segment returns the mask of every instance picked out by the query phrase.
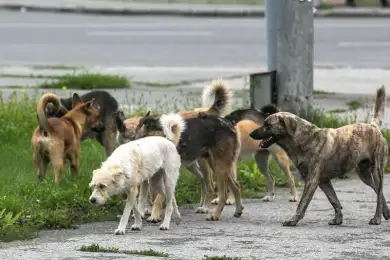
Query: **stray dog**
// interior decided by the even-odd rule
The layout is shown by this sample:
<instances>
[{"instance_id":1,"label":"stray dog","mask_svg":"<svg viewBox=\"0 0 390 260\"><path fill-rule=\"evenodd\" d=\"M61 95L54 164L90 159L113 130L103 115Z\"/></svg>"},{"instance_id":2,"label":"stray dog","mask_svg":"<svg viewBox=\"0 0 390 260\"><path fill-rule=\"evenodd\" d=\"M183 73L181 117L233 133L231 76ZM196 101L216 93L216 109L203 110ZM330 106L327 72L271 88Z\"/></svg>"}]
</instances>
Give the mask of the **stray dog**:
<instances>
[{"instance_id":1,"label":"stray dog","mask_svg":"<svg viewBox=\"0 0 390 260\"><path fill-rule=\"evenodd\" d=\"M227 199L227 184L234 194L236 205L235 217L241 217L243 209L241 198L240 186L235 179L236 164L240 148L240 142L239 135L233 125L227 120L218 116L208 114L204 112L199 112L198 116L194 118L185 119L187 126L181 137L180 141L176 147L181 157L182 164L184 167L192 165L201 159L207 160L208 164L216 175L218 189L219 201L217 209L206 216L206 220L210 220L215 221L219 219ZM140 138L151 135L164 135L162 125L157 117L148 117L142 119L138 128L139 132L135 135ZM156 204L157 198L156 199L152 211L151 217L158 218L160 213L161 201ZM205 206L210 205L211 200L211 196L205 196Z\"/></svg>"},{"instance_id":2,"label":"stray dog","mask_svg":"<svg viewBox=\"0 0 390 260\"><path fill-rule=\"evenodd\" d=\"M118 109L118 104L117 100L106 91L99 90L95 90L84 94L79 98L84 102L94 99L96 104L100 105L100 110L99 119L101 122L101 126L98 128L93 128L87 129L83 135L82 134L81 140L88 138L95 139L104 147L107 158L115 149L115 141L117 133L117 130L115 122L116 113ZM72 98L61 98L61 108L56 108L53 103L49 103L45 109L48 117L60 117L67 113L67 111L72 110Z\"/></svg>"},{"instance_id":3,"label":"stray dog","mask_svg":"<svg viewBox=\"0 0 390 260\"><path fill-rule=\"evenodd\" d=\"M180 115L185 119L197 117L200 112L215 115L224 115L231 106L233 93L224 81L220 80L214 80L211 84L205 87L202 94L202 107L187 111L182 111L178 113ZM126 119L121 112L117 113L116 120L119 133L118 138L120 143L125 142L145 136L152 135L162 135L159 126L159 116L150 116L150 110L144 117L140 118L139 117ZM201 192L200 205L196 210L197 213L208 213L208 206L207 202L209 197L212 198L214 193L213 186L210 180L211 172L212 171L207 160L203 158L199 158L196 162L186 165L185 167L196 176L201 185L202 190ZM160 209L162 207L163 199L161 196L157 196L155 201L156 207ZM148 218L148 221L155 222L159 222L160 218L156 214ZM154 134L153 128L157 128L159 130Z\"/></svg>"},{"instance_id":4,"label":"stray dog","mask_svg":"<svg viewBox=\"0 0 390 260\"><path fill-rule=\"evenodd\" d=\"M55 177L55 183L58 184L60 180L65 157L70 160L72 176L76 174L79 166L80 138L86 128L91 127L98 129L100 124L99 118L100 108L93 99L87 102L82 102L77 93L73 94L72 109L60 118L55 117L51 118L46 118L45 108L48 103L53 103L59 110L61 106L59 97L54 94L46 93L40 99L37 106L37 112L38 126L34 132L31 140L35 167L38 168L38 177L41 181L46 177L47 166L50 161L53 165Z\"/></svg>"},{"instance_id":5,"label":"stray dog","mask_svg":"<svg viewBox=\"0 0 390 260\"><path fill-rule=\"evenodd\" d=\"M294 177L290 170L291 162L286 153L281 147L276 144L272 144L268 149L259 148L260 142L249 137L250 133L261 126L267 116L279 112L279 109L273 105L267 105L262 107L260 111L253 109L242 109L236 110L224 117L235 125L237 130L240 134L241 149L240 150L239 161L245 160L251 157L254 157L259 170L263 173L267 180L267 187L268 195L263 198L263 201L269 202L274 200L275 194L275 187L273 175L269 172L269 163L270 159L269 155L271 154L275 159L287 178L290 188L290 195L289 202L297 202L297 192ZM230 205L234 204L234 196L229 189L227 204ZM216 205L219 201L218 197L211 202Z\"/></svg>"},{"instance_id":6,"label":"stray dog","mask_svg":"<svg viewBox=\"0 0 390 260\"><path fill-rule=\"evenodd\" d=\"M114 234L121 235L125 234L125 230L128 222L131 210L133 210L135 222L130 229L135 230L140 230L142 225L142 219L146 202L149 181L152 191L163 194L166 198L167 203L164 221L160 226L160 230L169 230L172 213L176 214L176 223L179 224L181 217L179 212L174 194L181 164L180 156L176 149L176 145L179 141L182 133L186 126L184 121L178 114L170 114L166 115L162 115L160 120L162 129L166 138L158 136L152 136L122 144L103 162L101 168L94 170L92 180L90 186L93 190L89 199L91 203L101 205L105 203L108 197L125 193L127 196L126 204L118 227ZM138 188L141 184L139 200L139 204L136 203L136 197L138 193Z\"/></svg>"},{"instance_id":7,"label":"stray dog","mask_svg":"<svg viewBox=\"0 0 390 260\"><path fill-rule=\"evenodd\" d=\"M382 213L386 220L390 219L390 212L383 194L383 180L384 168L387 162L388 145L380 130L385 111L386 95L384 85L377 90L376 100L374 107L374 116L371 123L356 123L334 129L330 128L319 128L313 124L293 114L286 112L280 112L269 116L261 127L252 132L250 136L257 140L262 140L261 147L266 149L276 142L285 150L296 166L305 182L304 190L295 214L290 220L283 222L283 226L295 226L304 216L307 208L318 186L324 192L335 211L335 216L328 225L340 225L343 221L342 207L331 183L331 179L354 169L364 183L374 189L377 195L377 205L374 217L368 223L374 225L380 225Z\"/></svg>"}]
</instances>

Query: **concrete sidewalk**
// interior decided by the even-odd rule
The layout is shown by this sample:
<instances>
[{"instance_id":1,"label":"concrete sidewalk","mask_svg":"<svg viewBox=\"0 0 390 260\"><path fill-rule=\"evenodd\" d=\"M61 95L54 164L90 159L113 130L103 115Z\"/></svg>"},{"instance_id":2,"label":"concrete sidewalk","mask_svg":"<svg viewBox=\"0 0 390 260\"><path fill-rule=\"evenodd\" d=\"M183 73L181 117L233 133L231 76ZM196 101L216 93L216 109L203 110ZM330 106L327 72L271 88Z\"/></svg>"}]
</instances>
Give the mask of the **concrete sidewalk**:
<instances>
[{"instance_id":1,"label":"concrete sidewalk","mask_svg":"<svg viewBox=\"0 0 390 260\"><path fill-rule=\"evenodd\" d=\"M45 0L0 0L0 9L22 11L45 11L49 12L82 13L116 15L164 15L210 17L263 17L265 9L263 5L244 5L222 4L192 4L170 3L144 3L128 1L88 0L63 0L59 1ZM360 7L356 8L340 7L330 9L318 10L315 15L317 17L390 17L390 8L385 9L378 7Z\"/></svg>"},{"instance_id":2,"label":"concrete sidewalk","mask_svg":"<svg viewBox=\"0 0 390 260\"><path fill-rule=\"evenodd\" d=\"M296 227L284 227L281 223L293 215L298 204L288 202L289 188L277 188L275 202L263 202L259 200L244 200L244 211L241 218L233 218L234 206L226 206L218 222L205 221L203 214L195 214L193 209L180 208L183 222L178 226L172 222L170 231L160 231L157 224L144 223L142 230L137 232L129 230L134 220L129 221L127 232L124 236L115 236L113 233L119 221L82 225L79 229L48 231L41 232L40 237L34 240L22 242L0 243L0 258L10 260L67 260L76 259L80 260L95 259L113 260L122 259L157 259L156 257L107 253L78 252L81 246L96 243L103 247L114 247L124 250L146 250L150 248L156 251L168 253L170 257L165 259L185 259L192 260L203 259L204 255L213 256L243 257L240 259L295 260L307 259L330 260L340 259L351 260L370 260L389 259L390 255L390 222L382 219L382 225L374 226L367 224L375 213L376 199L374 191L359 180L356 176L351 175L349 180L334 180L333 184L338 197L343 207L344 221L341 226L329 226L328 221L334 217L334 210L322 191L317 189L304 218ZM390 197L390 177L386 175L384 183L384 193L387 201ZM302 195L302 185L298 190L298 196Z\"/></svg>"},{"instance_id":3,"label":"concrete sidewalk","mask_svg":"<svg viewBox=\"0 0 390 260\"><path fill-rule=\"evenodd\" d=\"M0 68L0 88L11 86L32 87L46 79L38 79L32 77L53 76L60 76L69 73L79 73L85 71L93 73L100 73L126 76L138 86L150 86L171 87L177 90L196 89L202 89L206 82L219 77L227 79L231 81L231 87L235 90L243 90L249 81L248 75L251 73L265 71L265 67L175 67L102 67L98 66L90 67L86 67L82 70L46 69L37 69L33 67L19 66L4 66ZM390 89L390 69L352 68L338 67L332 68L319 66L314 69L314 89L323 91L348 94L371 95L375 92L376 87L383 84Z\"/></svg>"}]
</instances>

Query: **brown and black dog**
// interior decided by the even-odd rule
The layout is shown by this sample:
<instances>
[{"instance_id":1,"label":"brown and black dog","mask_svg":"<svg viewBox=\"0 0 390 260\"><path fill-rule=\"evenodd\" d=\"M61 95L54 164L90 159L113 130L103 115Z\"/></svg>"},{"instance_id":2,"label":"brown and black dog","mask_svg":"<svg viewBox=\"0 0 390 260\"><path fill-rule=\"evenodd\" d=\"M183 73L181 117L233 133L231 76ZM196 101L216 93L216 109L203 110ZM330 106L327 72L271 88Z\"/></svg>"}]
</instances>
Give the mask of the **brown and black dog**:
<instances>
[{"instance_id":1,"label":"brown and black dog","mask_svg":"<svg viewBox=\"0 0 390 260\"><path fill-rule=\"evenodd\" d=\"M240 148L240 143L239 136L233 124L229 121L221 117L203 112L198 112L198 116L185 119L186 127L177 146L178 151L181 157L182 167L187 167L202 160L206 160L211 169L215 173L218 187L219 202L215 211L207 215L206 220L219 220L222 211L226 203L228 186L232 191L235 198L236 206L235 217L239 217L242 215L243 207L241 200L240 186L234 178L237 166L236 165ZM158 117L154 116L149 116L141 120L136 132L136 138L140 138L153 135L164 136ZM163 194L158 194L154 203L151 217L159 219L163 200ZM204 206L207 210L212 199L206 193Z\"/></svg>"},{"instance_id":2,"label":"brown and black dog","mask_svg":"<svg viewBox=\"0 0 390 260\"><path fill-rule=\"evenodd\" d=\"M358 123L346 125L338 128L320 128L299 116L286 112L279 112L267 117L261 127L250 133L251 137L257 140L261 140L261 148L267 148L274 144L280 145L287 153L297 168L305 183L303 192L295 213L289 220L283 222L283 226L295 226L303 218L311 200L318 187L323 191L334 209L335 214L333 219L329 221L329 225L341 225L343 221L342 206L331 183L332 179L354 169L362 181L373 189L377 195L375 216L368 223L372 225L380 225L382 214L386 220L390 220L390 212L383 194L383 187L384 169L387 163L388 145L380 129L385 112L386 95L385 86L378 88L374 109L374 115L371 123Z\"/></svg>"},{"instance_id":3,"label":"brown and black dog","mask_svg":"<svg viewBox=\"0 0 390 260\"><path fill-rule=\"evenodd\" d=\"M100 108L93 99L87 102L82 102L77 93L73 94L72 105L73 109L68 112L60 118L53 117L47 119L45 110L48 103L52 103L59 111L61 108L61 103L59 97L51 93L46 93L40 99L37 106L37 112L38 126L34 132L31 140L35 167L38 169L38 176L39 180L43 180L46 176L47 166L50 161L53 165L55 177L55 183L58 184L61 178L65 158L69 159L71 163L71 169L72 175L76 174L78 169L79 163L80 139L85 130L90 127L99 128L100 124L99 116Z\"/></svg>"},{"instance_id":4,"label":"brown and black dog","mask_svg":"<svg viewBox=\"0 0 390 260\"><path fill-rule=\"evenodd\" d=\"M211 82L211 84L205 87L202 94L202 107L194 109L194 110L182 111L178 113L185 119L193 118L198 116L200 112L212 115L223 115L230 109L232 100L233 93L225 82L219 79ZM117 127L119 132L118 137L120 144L139 138L142 136L151 135L155 134L160 135L160 131L153 133L152 129L156 125L158 128L158 122L159 116L150 116L150 111L143 117L125 118L123 112L118 112L116 118ZM186 168L195 175L202 185L200 205L196 210L197 213L208 213L209 199L213 197L214 190L211 180L209 179L212 175L212 171L208 162L205 158L200 158L192 164L187 165ZM162 207L163 199L158 195L154 203L158 206L154 208L160 209ZM147 221L158 222L160 218L158 213L151 216Z\"/></svg>"},{"instance_id":5,"label":"brown and black dog","mask_svg":"<svg viewBox=\"0 0 390 260\"><path fill-rule=\"evenodd\" d=\"M94 104L97 104L100 108L99 121L100 119L101 124L99 128L90 128L86 129L81 137L81 140L87 139L87 138L96 140L104 147L107 158L115 149L115 141L117 133L117 129L115 120L116 114L118 111L118 102L111 94L106 91L102 90L94 90L84 94L80 96L81 101L84 102L94 99ZM60 98L61 108L59 109L52 103L48 103L45 109L46 111L47 117L61 117L67 113L68 111L72 109L72 97L67 98Z\"/></svg>"}]
</instances>

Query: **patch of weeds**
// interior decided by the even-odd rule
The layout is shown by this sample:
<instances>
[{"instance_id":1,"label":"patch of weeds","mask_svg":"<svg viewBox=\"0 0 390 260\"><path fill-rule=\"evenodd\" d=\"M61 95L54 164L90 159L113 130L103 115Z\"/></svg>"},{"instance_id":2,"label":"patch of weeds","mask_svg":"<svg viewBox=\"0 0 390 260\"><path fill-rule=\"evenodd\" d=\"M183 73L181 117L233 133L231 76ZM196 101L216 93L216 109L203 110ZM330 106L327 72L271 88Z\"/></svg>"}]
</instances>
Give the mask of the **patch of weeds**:
<instances>
[{"instance_id":1,"label":"patch of weeds","mask_svg":"<svg viewBox=\"0 0 390 260\"><path fill-rule=\"evenodd\" d=\"M335 114L340 113L346 113L347 111L348 110L341 108L337 108L339 109L333 109L326 112L331 113L337 113Z\"/></svg>"},{"instance_id":2,"label":"patch of weeds","mask_svg":"<svg viewBox=\"0 0 390 260\"><path fill-rule=\"evenodd\" d=\"M81 66L76 66L58 65L33 65L28 67L38 70L40 69L55 70L70 70L83 69L83 67Z\"/></svg>"},{"instance_id":3,"label":"patch of weeds","mask_svg":"<svg viewBox=\"0 0 390 260\"><path fill-rule=\"evenodd\" d=\"M55 80L50 80L38 85L37 88L63 89L104 89L127 88L131 88L131 83L126 77L117 75L110 75L94 73L78 73L76 74L67 74L59 77Z\"/></svg>"},{"instance_id":4,"label":"patch of weeds","mask_svg":"<svg viewBox=\"0 0 390 260\"><path fill-rule=\"evenodd\" d=\"M150 256L163 257L167 257L170 255L169 254L162 252L154 251L153 249L141 250L121 250L117 248L113 247L108 247L108 248L100 246L99 244L92 244L88 246L83 245L79 250L79 251L90 252L113 253L130 254L137 255Z\"/></svg>"},{"instance_id":5,"label":"patch of weeds","mask_svg":"<svg viewBox=\"0 0 390 260\"><path fill-rule=\"evenodd\" d=\"M205 255L203 258L203 260L240 260L244 258L241 257L229 257L225 255L221 256L211 256Z\"/></svg>"},{"instance_id":6,"label":"patch of weeds","mask_svg":"<svg viewBox=\"0 0 390 260\"><path fill-rule=\"evenodd\" d=\"M330 92L322 90L313 90L313 95L319 95L332 94L336 94L334 92Z\"/></svg>"},{"instance_id":7,"label":"patch of weeds","mask_svg":"<svg viewBox=\"0 0 390 260\"><path fill-rule=\"evenodd\" d=\"M361 102L358 100L353 100L348 102L347 101L347 105L350 111L354 111L362 107L363 106Z\"/></svg>"}]
</instances>

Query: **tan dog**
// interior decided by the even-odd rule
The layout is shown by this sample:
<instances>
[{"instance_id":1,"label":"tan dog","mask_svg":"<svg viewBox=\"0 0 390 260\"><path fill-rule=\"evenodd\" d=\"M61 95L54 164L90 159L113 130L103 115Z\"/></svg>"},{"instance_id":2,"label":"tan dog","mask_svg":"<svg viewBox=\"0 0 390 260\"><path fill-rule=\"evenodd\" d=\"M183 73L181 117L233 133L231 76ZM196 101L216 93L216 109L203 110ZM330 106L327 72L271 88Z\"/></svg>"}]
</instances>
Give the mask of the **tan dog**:
<instances>
[{"instance_id":1,"label":"tan dog","mask_svg":"<svg viewBox=\"0 0 390 260\"><path fill-rule=\"evenodd\" d=\"M266 118L263 125L250 134L253 139L261 140L261 148L267 148L276 143L285 150L296 166L305 182L303 193L295 214L290 220L284 222L283 226L295 226L303 218L311 200L318 186L324 192L335 211L335 216L328 225L340 225L343 221L342 207L330 180L354 169L362 181L377 193L377 202L375 215L368 223L372 225L380 225L382 213L386 220L390 219L390 212L383 194L383 179L384 169L387 163L388 149L387 141L383 136L380 129L384 115L386 98L385 87L378 88L374 111L374 117L371 123L356 123L334 129L330 128L319 128L315 125L291 113L285 112L278 112Z\"/></svg>"},{"instance_id":2,"label":"tan dog","mask_svg":"<svg viewBox=\"0 0 390 260\"><path fill-rule=\"evenodd\" d=\"M271 145L268 149L259 148L260 142L259 140L255 140L248 135L262 125L250 120L243 120L236 123L236 128L240 135L241 148L239 155L239 161L247 160L249 158L254 158L259 169L265 176L267 180L267 187L268 195L263 198L263 201L273 201L275 196L275 188L274 179L268 168L270 158L268 154L271 154L277 162L287 178L289 183L291 195L289 199L290 202L297 202L297 192L294 177L290 170L291 162L284 150L276 144ZM227 204L231 205L235 203L233 193L229 189L229 194ZM218 204L219 198L217 198L212 201L213 204Z\"/></svg>"},{"instance_id":3,"label":"tan dog","mask_svg":"<svg viewBox=\"0 0 390 260\"><path fill-rule=\"evenodd\" d=\"M55 177L55 183L58 184L61 178L61 172L64 165L64 158L70 159L71 165L72 176L76 174L78 169L79 163L80 139L85 129L89 127L99 127L99 115L100 107L95 104L93 100L83 103L75 92L73 96L73 109L60 118L47 118L45 112L46 105L51 102L60 110L61 106L59 97L51 93L46 93L40 99L37 106L37 112L38 126L34 132L31 140L35 167L38 169L38 176L39 180L43 180L46 176L47 166L50 161L53 165Z\"/></svg>"}]
</instances>

